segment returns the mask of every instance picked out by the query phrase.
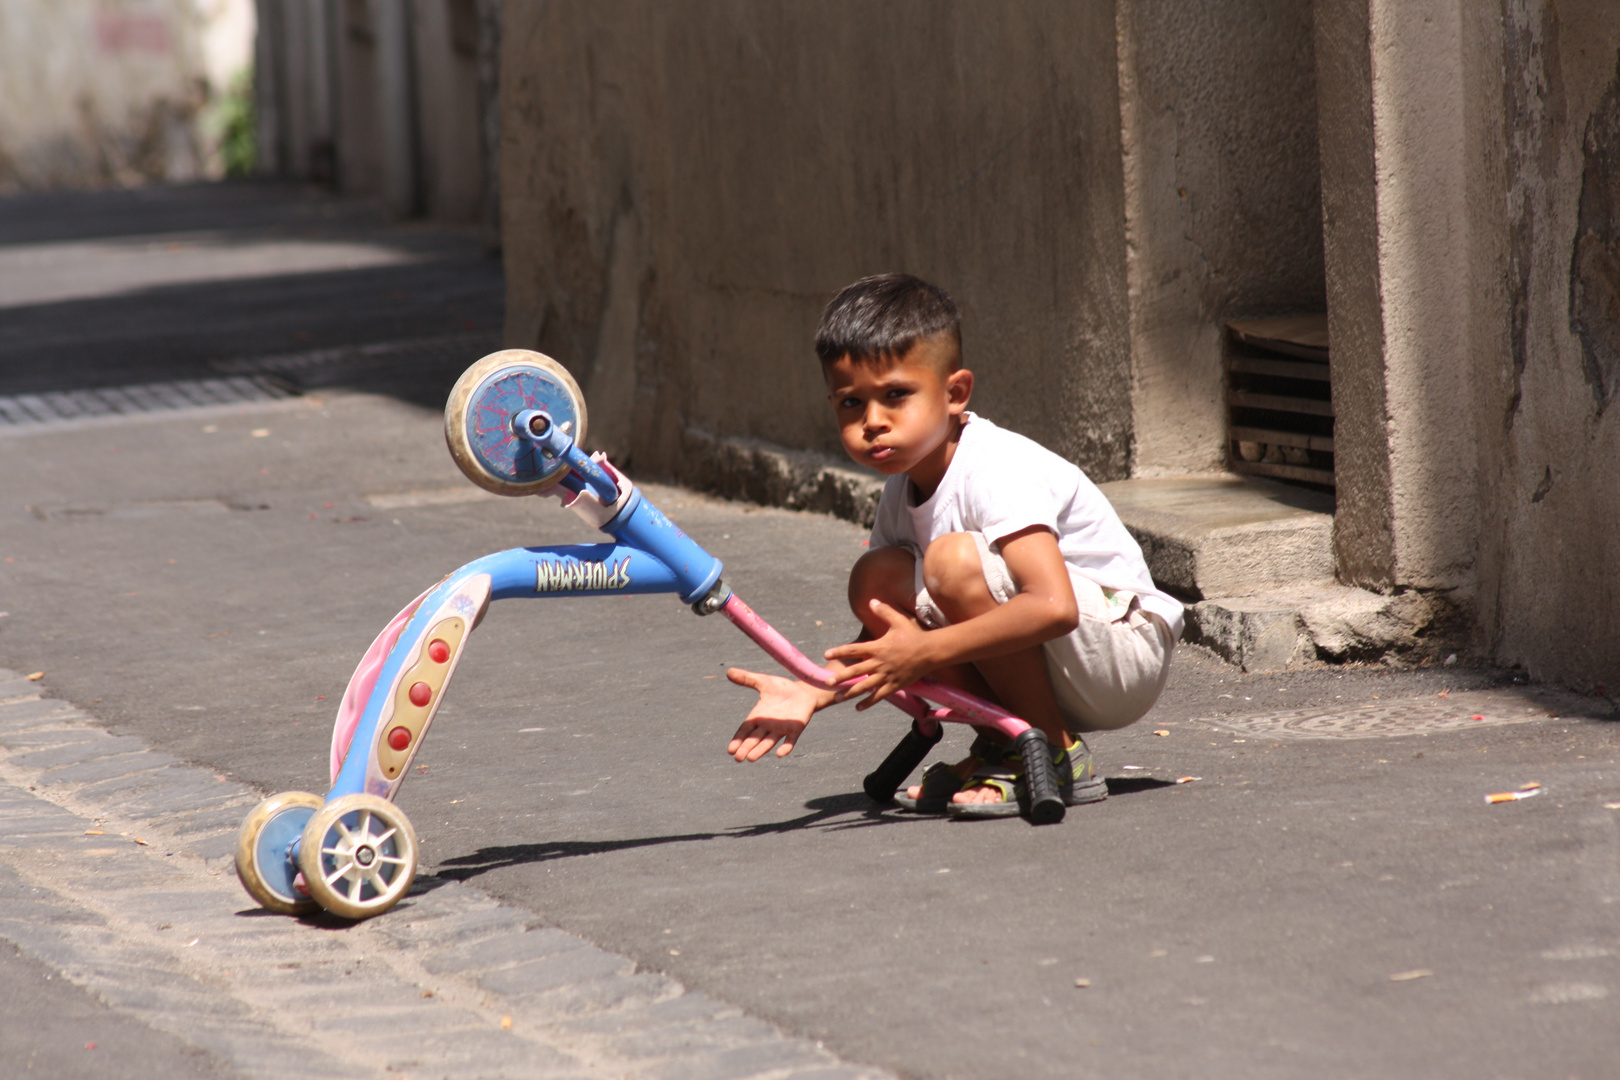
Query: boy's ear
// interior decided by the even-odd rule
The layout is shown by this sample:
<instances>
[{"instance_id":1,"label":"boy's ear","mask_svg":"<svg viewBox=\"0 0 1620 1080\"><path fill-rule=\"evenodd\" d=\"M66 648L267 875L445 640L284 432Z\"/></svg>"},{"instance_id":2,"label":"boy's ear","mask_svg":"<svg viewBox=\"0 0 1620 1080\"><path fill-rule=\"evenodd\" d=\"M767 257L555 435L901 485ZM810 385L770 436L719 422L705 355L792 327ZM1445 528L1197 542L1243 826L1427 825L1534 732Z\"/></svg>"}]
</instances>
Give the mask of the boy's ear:
<instances>
[{"instance_id":1,"label":"boy's ear","mask_svg":"<svg viewBox=\"0 0 1620 1080\"><path fill-rule=\"evenodd\" d=\"M945 388L947 393L948 413L952 415L958 415L965 410L970 400L973 387L974 377L970 369L961 368L951 373L945 380Z\"/></svg>"}]
</instances>

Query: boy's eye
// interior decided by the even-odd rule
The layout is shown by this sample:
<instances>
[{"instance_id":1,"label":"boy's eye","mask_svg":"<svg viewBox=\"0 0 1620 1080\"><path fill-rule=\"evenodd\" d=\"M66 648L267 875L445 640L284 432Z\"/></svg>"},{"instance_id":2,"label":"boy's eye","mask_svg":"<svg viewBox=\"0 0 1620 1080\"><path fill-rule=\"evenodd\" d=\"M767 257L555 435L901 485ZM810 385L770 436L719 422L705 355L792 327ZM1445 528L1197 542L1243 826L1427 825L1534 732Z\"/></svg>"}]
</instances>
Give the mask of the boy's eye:
<instances>
[{"instance_id":1,"label":"boy's eye","mask_svg":"<svg viewBox=\"0 0 1620 1080\"><path fill-rule=\"evenodd\" d=\"M851 397L847 397L839 401L838 407L842 409L853 409L860 408L862 404L859 398Z\"/></svg>"},{"instance_id":2,"label":"boy's eye","mask_svg":"<svg viewBox=\"0 0 1620 1080\"><path fill-rule=\"evenodd\" d=\"M902 388L896 387L888 390L885 395L888 400L897 400L910 395L911 390L907 388Z\"/></svg>"}]
</instances>

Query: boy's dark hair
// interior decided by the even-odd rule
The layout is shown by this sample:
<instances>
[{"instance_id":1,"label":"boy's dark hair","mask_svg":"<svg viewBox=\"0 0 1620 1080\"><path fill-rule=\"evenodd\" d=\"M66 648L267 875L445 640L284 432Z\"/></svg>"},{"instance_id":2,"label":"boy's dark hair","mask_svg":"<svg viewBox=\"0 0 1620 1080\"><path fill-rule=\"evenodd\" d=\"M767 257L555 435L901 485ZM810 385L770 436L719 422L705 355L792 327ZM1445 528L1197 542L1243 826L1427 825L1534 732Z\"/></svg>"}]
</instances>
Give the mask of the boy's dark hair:
<instances>
[{"instance_id":1,"label":"boy's dark hair","mask_svg":"<svg viewBox=\"0 0 1620 1080\"><path fill-rule=\"evenodd\" d=\"M823 365L847 355L858 364L880 359L892 360L904 355L920 340L943 334L950 340L949 370L956 370L961 364L961 343L958 308L946 291L909 274L893 273L866 277L843 289L825 308L816 334L815 349Z\"/></svg>"}]
</instances>

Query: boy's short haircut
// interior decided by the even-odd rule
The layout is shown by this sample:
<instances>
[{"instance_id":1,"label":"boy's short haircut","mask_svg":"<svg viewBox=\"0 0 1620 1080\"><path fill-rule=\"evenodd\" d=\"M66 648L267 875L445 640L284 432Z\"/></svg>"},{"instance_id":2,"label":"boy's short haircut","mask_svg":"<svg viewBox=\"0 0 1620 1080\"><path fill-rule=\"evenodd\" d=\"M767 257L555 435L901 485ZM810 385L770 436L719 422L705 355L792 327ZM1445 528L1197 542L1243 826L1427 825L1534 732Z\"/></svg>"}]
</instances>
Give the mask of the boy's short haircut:
<instances>
[{"instance_id":1,"label":"boy's short haircut","mask_svg":"<svg viewBox=\"0 0 1620 1080\"><path fill-rule=\"evenodd\" d=\"M909 274L892 273L866 277L844 288L826 307L817 329L815 348L824 366L846 355L856 363L896 359L906 354L919 340L946 334L949 344L946 373L961 367L961 340L958 308L946 291Z\"/></svg>"}]
</instances>

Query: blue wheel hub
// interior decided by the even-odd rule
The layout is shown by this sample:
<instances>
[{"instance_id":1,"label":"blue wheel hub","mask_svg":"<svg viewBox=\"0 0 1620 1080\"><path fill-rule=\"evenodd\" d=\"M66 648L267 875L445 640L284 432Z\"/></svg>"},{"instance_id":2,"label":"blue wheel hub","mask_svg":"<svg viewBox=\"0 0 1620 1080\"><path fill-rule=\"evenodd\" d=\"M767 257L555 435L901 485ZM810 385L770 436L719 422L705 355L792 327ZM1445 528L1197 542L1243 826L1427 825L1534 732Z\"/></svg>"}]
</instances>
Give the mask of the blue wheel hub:
<instances>
[{"instance_id":1,"label":"blue wheel hub","mask_svg":"<svg viewBox=\"0 0 1620 1080\"><path fill-rule=\"evenodd\" d=\"M543 459L533 443L514 434L510 425L512 417L526 409L541 409L550 414L555 422L570 434L577 434L579 418L572 394L547 373L533 367L503 368L477 387L467 410L467 441L478 461L492 476L512 484L528 484L550 479L567 469L563 462Z\"/></svg>"}]
</instances>

